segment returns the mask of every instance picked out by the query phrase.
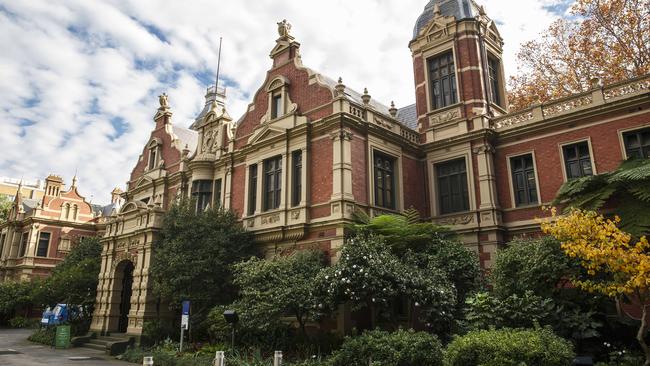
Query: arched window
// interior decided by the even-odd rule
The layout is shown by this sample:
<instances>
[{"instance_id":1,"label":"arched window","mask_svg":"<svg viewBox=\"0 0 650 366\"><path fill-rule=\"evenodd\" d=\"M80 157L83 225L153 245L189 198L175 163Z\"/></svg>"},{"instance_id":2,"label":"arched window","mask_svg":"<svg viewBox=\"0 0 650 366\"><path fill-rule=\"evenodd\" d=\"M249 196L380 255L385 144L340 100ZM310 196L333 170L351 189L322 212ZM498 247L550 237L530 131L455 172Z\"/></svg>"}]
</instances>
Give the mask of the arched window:
<instances>
[{"instance_id":1,"label":"arched window","mask_svg":"<svg viewBox=\"0 0 650 366\"><path fill-rule=\"evenodd\" d=\"M67 220L69 219L70 209L70 204L68 203L67 202L64 206L64 212L65 212L64 216L65 220Z\"/></svg>"},{"instance_id":2,"label":"arched window","mask_svg":"<svg viewBox=\"0 0 650 366\"><path fill-rule=\"evenodd\" d=\"M78 211L78 207L75 203L75 205L73 205L73 217L72 219L76 221L77 219Z\"/></svg>"}]
</instances>

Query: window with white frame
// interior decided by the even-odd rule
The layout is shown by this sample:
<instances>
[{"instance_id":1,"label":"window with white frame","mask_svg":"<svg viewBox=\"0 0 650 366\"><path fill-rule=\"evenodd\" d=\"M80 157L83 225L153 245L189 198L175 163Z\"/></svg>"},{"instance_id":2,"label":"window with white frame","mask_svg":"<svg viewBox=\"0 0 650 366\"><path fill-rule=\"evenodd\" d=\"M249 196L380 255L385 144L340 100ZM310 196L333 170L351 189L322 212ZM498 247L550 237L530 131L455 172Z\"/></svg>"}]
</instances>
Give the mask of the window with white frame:
<instances>
[{"instance_id":1,"label":"window with white frame","mask_svg":"<svg viewBox=\"0 0 650 366\"><path fill-rule=\"evenodd\" d=\"M581 142L575 143L562 146L562 150L566 174L567 179L570 179L593 175L593 171L590 151L588 141L583 141Z\"/></svg>"},{"instance_id":2,"label":"window with white frame","mask_svg":"<svg viewBox=\"0 0 650 366\"><path fill-rule=\"evenodd\" d=\"M533 158L532 154L527 154L510 158L510 166L512 178L512 182L515 204L517 206L536 204L539 202L538 196Z\"/></svg>"},{"instance_id":3,"label":"window with white frame","mask_svg":"<svg viewBox=\"0 0 650 366\"><path fill-rule=\"evenodd\" d=\"M47 232L40 232L39 237L38 244L36 252L36 256L41 257L47 257L48 255L48 251L51 237L51 233Z\"/></svg>"},{"instance_id":4,"label":"window with white frame","mask_svg":"<svg viewBox=\"0 0 650 366\"><path fill-rule=\"evenodd\" d=\"M263 191L263 210L266 211L279 208L281 200L282 182L282 156L277 156L264 161L263 166L264 170L263 183L264 190Z\"/></svg>"},{"instance_id":5,"label":"window with white frame","mask_svg":"<svg viewBox=\"0 0 650 366\"><path fill-rule=\"evenodd\" d=\"M374 190L375 206L391 209L396 209L396 168L396 158L374 150L373 155Z\"/></svg>"},{"instance_id":6,"label":"window with white frame","mask_svg":"<svg viewBox=\"0 0 650 366\"><path fill-rule=\"evenodd\" d=\"M623 140L626 154L627 158L650 158L650 127L638 130L630 131L623 133Z\"/></svg>"}]
</instances>

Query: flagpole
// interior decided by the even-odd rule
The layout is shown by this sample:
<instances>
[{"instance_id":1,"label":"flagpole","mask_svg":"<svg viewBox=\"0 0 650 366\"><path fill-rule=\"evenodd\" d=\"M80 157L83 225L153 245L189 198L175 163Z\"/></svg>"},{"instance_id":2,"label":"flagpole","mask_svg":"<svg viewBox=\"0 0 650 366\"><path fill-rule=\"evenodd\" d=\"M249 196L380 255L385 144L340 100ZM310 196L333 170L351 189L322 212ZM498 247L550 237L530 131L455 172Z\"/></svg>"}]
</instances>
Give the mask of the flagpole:
<instances>
[{"instance_id":1,"label":"flagpole","mask_svg":"<svg viewBox=\"0 0 650 366\"><path fill-rule=\"evenodd\" d=\"M215 93L218 93L218 88L220 69L221 50L222 46L222 37L220 37L219 49L218 54L218 61L216 77L215 89Z\"/></svg>"}]
</instances>

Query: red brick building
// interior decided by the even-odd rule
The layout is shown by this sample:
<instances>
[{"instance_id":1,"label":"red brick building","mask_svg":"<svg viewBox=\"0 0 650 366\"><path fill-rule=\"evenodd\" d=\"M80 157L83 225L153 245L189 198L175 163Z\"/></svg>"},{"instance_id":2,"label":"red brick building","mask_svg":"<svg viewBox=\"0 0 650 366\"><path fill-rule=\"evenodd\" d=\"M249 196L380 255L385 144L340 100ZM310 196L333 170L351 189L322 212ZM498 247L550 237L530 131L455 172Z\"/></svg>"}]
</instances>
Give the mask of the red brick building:
<instances>
[{"instance_id":1,"label":"red brick building","mask_svg":"<svg viewBox=\"0 0 650 366\"><path fill-rule=\"evenodd\" d=\"M66 190L62 177L51 175L45 179L45 188L43 197L38 199L23 197L22 190L22 183L18 186L7 221L0 225L0 282L13 280L18 281L27 281L35 278L46 277L80 239L100 235L103 230L103 220L111 211L119 209L120 195L121 191L113 190L112 205L100 206L89 203L78 191L76 177L73 178L70 188Z\"/></svg>"},{"instance_id":2,"label":"red brick building","mask_svg":"<svg viewBox=\"0 0 650 366\"><path fill-rule=\"evenodd\" d=\"M316 247L327 251L334 261L344 239L345 226L356 209L374 215L400 212L414 206L425 219L455 227L469 247L479 252L482 266L489 267L497 248L515 235L538 230L534 217L542 215L541 206L550 202L561 184L569 178L612 170L629 155L650 155L650 76L604 87L595 79L591 91L508 114L502 64L502 39L495 24L475 2L464 0L431 0L417 21L410 47L413 58L415 104L398 109L373 99L366 90L362 93L302 65L300 55L301 45L291 36L287 22L278 23L279 36L270 54L272 65L244 114L235 122L226 111L225 90L208 88L205 107L188 130L174 125L166 94L161 96L154 127L129 180L125 206L107 224L97 303L92 329L98 332L122 331L140 335L144 321L156 315L148 273L152 250L164 211L178 195L195 197L198 209L220 205L237 212L245 226L270 253L286 248Z\"/></svg>"}]
</instances>

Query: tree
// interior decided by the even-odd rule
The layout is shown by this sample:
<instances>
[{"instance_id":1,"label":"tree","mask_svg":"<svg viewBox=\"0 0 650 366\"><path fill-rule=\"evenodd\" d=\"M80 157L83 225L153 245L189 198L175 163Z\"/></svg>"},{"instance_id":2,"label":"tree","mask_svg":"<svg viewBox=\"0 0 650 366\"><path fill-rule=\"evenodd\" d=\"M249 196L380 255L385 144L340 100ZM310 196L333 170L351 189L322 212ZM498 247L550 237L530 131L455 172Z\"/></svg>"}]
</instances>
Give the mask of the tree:
<instances>
[{"instance_id":1,"label":"tree","mask_svg":"<svg viewBox=\"0 0 650 366\"><path fill-rule=\"evenodd\" d=\"M549 235L541 238L529 239L516 239L508 243L507 247L498 251L495 262L490 274L490 281L496 294L503 298L513 295L523 296L529 290L535 295L547 298L554 298L575 271L572 261L563 252L558 241Z\"/></svg>"},{"instance_id":2,"label":"tree","mask_svg":"<svg viewBox=\"0 0 650 366\"><path fill-rule=\"evenodd\" d=\"M83 239L71 249L62 262L56 266L49 277L44 280L35 282L32 285L34 303L49 306L53 306L59 303L63 303L82 306L84 319L89 319L92 313L96 298L96 291L98 283L98 278L101 267L101 258L102 246L96 236Z\"/></svg>"},{"instance_id":3,"label":"tree","mask_svg":"<svg viewBox=\"0 0 650 366\"><path fill-rule=\"evenodd\" d=\"M447 330L453 318L453 312L456 301L455 290L443 271L439 269L418 267L414 262L407 259L403 261L392 252L381 237L360 235L347 239L342 249L340 258L336 264L321 271L316 281L317 307L324 311L334 311L337 305L348 303L353 311L363 309L368 311L371 329L377 325L377 318L381 317L395 323L393 308L396 302L405 299L409 301L412 308L418 310L421 320L435 326L440 331Z\"/></svg>"},{"instance_id":4,"label":"tree","mask_svg":"<svg viewBox=\"0 0 650 366\"><path fill-rule=\"evenodd\" d=\"M252 234L242 227L234 213L221 209L209 209L203 212L195 213L195 205L190 201L184 200L170 207L163 221L160 240L155 244L151 267L151 274L154 292L168 302L171 309L178 309L183 300L190 300L192 305L192 324L198 324L202 322L210 308L218 304L229 304L234 300L237 291L233 283L233 265L256 254L256 248Z\"/></svg>"},{"instance_id":5,"label":"tree","mask_svg":"<svg viewBox=\"0 0 650 366\"><path fill-rule=\"evenodd\" d=\"M541 228L546 233L552 235L560 241L562 249L572 258L578 258L587 272L587 278L577 278L573 282L578 288L591 292L600 293L613 298L619 303L624 298L638 301L642 310L639 327L636 337L646 357L645 366L650 366L650 347L644 341L650 327L648 323L648 309L650 305L650 245L644 236L634 243L631 235L619 229L620 218L616 217L612 220L603 217L592 211L586 211L574 209L564 216L557 216L556 210L552 208L552 218L542 221Z\"/></svg>"},{"instance_id":6,"label":"tree","mask_svg":"<svg viewBox=\"0 0 650 366\"><path fill-rule=\"evenodd\" d=\"M240 289L240 297L237 301L237 308L244 309L249 326L253 325L260 330L266 330L277 327L282 321L283 316L290 315L295 317L304 336L306 336L305 324L312 316L314 311L313 284L319 272L325 265L323 252L305 250L296 252L285 256L280 255L268 260L256 258L235 265L235 283Z\"/></svg>"},{"instance_id":7,"label":"tree","mask_svg":"<svg viewBox=\"0 0 650 366\"><path fill-rule=\"evenodd\" d=\"M8 196L0 195L0 225L7 221L8 219L9 212L12 206L12 202L6 197Z\"/></svg>"},{"instance_id":8,"label":"tree","mask_svg":"<svg viewBox=\"0 0 650 366\"><path fill-rule=\"evenodd\" d=\"M417 210L410 209L399 215L381 215L370 219L362 210L356 213L356 224L352 226L353 232L363 235L374 235L381 238L387 244L394 255L410 261L409 265L427 269L432 272L442 270L446 276L452 283L456 290L458 305L460 311L467 295L478 288L481 275L480 267L477 255L465 247L463 243L456 239L454 234L449 228L432 223L422 221Z\"/></svg>"},{"instance_id":9,"label":"tree","mask_svg":"<svg viewBox=\"0 0 650 366\"><path fill-rule=\"evenodd\" d=\"M521 48L517 55L519 67L516 75L510 79L509 100L515 110L528 107L538 96L542 102L589 90L592 78L600 77L606 84L644 75L650 72L650 0L577 0L571 9L569 18L554 21L540 39L527 42Z\"/></svg>"},{"instance_id":10,"label":"tree","mask_svg":"<svg viewBox=\"0 0 650 366\"><path fill-rule=\"evenodd\" d=\"M25 311L25 316L27 316L32 300L30 284L26 282L21 282L7 281L0 284L0 321L5 322L15 315L16 310L20 309Z\"/></svg>"},{"instance_id":11,"label":"tree","mask_svg":"<svg viewBox=\"0 0 650 366\"><path fill-rule=\"evenodd\" d=\"M568 180L559 190L553 204L567 205L567 210L578 208L588 210L597 210L608 207L608 203L614 205L621 220L621 228L637 237L650 233L650 159L630 159L622 163L616 170L602 174Z\"/></svg>"}]
</instances>

